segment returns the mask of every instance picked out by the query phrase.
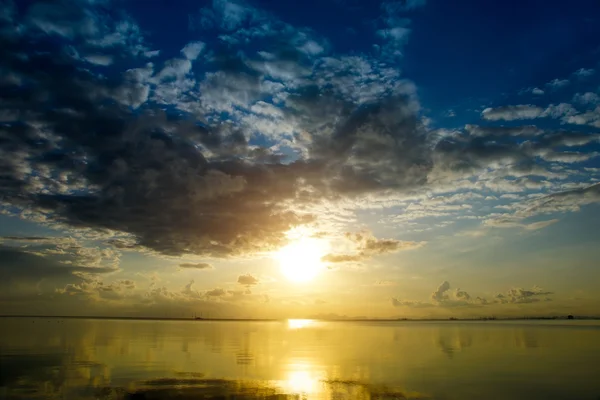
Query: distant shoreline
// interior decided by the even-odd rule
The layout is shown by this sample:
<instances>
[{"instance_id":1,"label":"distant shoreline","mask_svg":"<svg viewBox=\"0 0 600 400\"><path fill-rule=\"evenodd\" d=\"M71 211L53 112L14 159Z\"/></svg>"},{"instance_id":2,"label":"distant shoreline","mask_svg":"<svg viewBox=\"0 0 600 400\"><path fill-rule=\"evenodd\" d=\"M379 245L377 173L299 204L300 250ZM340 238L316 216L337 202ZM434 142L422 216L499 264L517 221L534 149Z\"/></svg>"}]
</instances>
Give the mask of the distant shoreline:
<instances>
[{"instance_id":1,"label":"distant shoreline","mask_svg":"<svg viewBox=\"0 0 600 400\"><path fill-rule=\"evenodd\" d=\"M278 322L290 320L301 319L313 320L331 322L482 322L505 321L551 320L562 320L566 321L575 320L600 320L600 317L584 316L576 316L572 319L567 318L567 316L553 317L524 317L502 318L444 318L422 319L393 318L373 319L366 318L354 319L350 318L344 319L308 318L261 319L253 318L177 318L155 317L135 317L113 316L70 316L48 315L0 315L0 318L36 318L59 319L80 319L103 320L127 320L150 321L177 321L200 322Z\"/></svg>"}]
</instances>

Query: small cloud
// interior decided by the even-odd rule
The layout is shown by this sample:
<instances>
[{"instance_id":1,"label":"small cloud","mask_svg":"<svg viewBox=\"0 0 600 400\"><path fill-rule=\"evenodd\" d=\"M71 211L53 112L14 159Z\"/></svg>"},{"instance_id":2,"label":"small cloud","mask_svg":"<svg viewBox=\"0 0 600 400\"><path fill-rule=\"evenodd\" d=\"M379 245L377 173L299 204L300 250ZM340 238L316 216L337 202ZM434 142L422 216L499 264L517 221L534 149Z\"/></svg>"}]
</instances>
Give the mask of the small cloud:
<instances>
[{"instance_id":1,"label":"small cloud","mask_svg":"<svg viewBox=\"0 0 600 400\"><path fill-rule=\"evenodd\" d=\"M542 229L551 225L559 221L558 219L551 219L553 220L541 221L524 225L523 227L527 230L535 230Z\"/></svg>"},{"instance_id":2,"label":"small cloud","mask_svg":"<svg viewBox=\"0 0 600 400\"><path fill-rule=\"evenodd\" d=\"M554 79L546 84L546 86L550 87L553 89L559 89L564 87L568 85L569 83L569 81L565 79Z\"/></svg>"},{"instance_id":3,"label":"small cloud","mask_svg":"<svg viewBox=\"0 0 600 400\"><path fill-rule=\"evenodd\" d=\"M541 301L542 296L544 301L551 301L551 298L546 297L553 294L553 292L547 291L535 285L533 288L529 290L521 288L515 288L511 289L505 294L498 294L495 298L497 303L506 304L522 304L533 303Z\"/></svg>"},{"instance_id":4,"label":"small cloud","mask_svg":"<svg viewBox=\"0 0 600 400\"><path fill-rule=\"evenodd\" d=\"M448 299L448 295L445 293L450 289L450 285L448 281L443 281L438 287L431 295L431 298L434 302L439 303L443 302L443 301Z\"/></svg>"},{"instance_id":5,"label":"small cloud","mask_svg":"<svg viewBox=\"0 0 600 400\"><path fill-rule=\"evenodd\" d=\"M484 229L478 229L474 230L470 230L457 233L457 236L463 236L476 238L474 237L482 237L487 235L488 231Z\"/></svg>"},{"instance_id":6,"label":"small cloud","mask_svg":"<svg viewBox=\"0 0 600 400\"><path fill-rule=\"evenodd\" d=\"M373 283L373 286L396 286L396 282L387 280L378 280Z\"/></svg>"},{"instance_id":7,"label":"small cloud","mask_svg":"<svg viewBox=\"0 0 600 400\"><path fill-rule=\"evenodd\" d=\"M203 262L199 263L185 263L179 264L180 269L181 268L188 269L196 269L203 270L214 269L214 268L211 264L207 263L201 263Z\"/></svg>"},{"instance_id":8,"label":"small cloud","mask_svg":"<svg viewBox=\"0 0 600 400\"><path fill-rule=\"evenodd\" d=\"M397 307L464 307L478 307L487 306L495 304L520 304L533 303L541 301L551 301L552 299L548 296L553 294L553 293L536 286L529 290L520 288L514 288L505 293L498 294L491 300L478 296L474 297L465 291L458 288L453 292L450 292L450 285L448 281L443 281L431 295L432 303L428 303L417 301L403 300L393 297L390 299L392 306Z\"/></svg>"},{"instance_id":9,"label":"small cloud","mask_svg":"<svg viewBox=\"0 0 600 400\"><path fill-rule=\"evenodd\" d=\"M451 109L450 109L446 111L444 115L446 117L451 118L456 116L456 114L455 110Z\"/></svg>"},{"instance_id":10,"label":"small cloud","mask_svg":"<svg viewBox=\"0 0 600 400\"><path fill-rule=\"evenodd\" d=\"M543 90L539 88L536 87L531 90L531 92L532 94L537 95L543 95L545 93L544 90Z\"/></svg>"},{"instance_id":11,"label":"small cloud","mask_svg":"<svg viewBox=\"0 0 600 400\"><path fill-rule=\"evenodd\" d=\"M525 105L513 105L494 108L487 108L483 110L482 117L487 120L497 121L498 120L504 120L509 121L521 119L534 119L540 117L544 111L542 108L529 104Z\"/></svg>"},{"instance_id":12,"label":"small cloud","mask_svg":"<svg viewBox=\"0 0 600 400\"><path fill-rule=\"evenodd\" d=\"M434 305L430 303L415 301L403 300L393 297L390 300L390 301L393 307L403 307L420 308L424 308L433 307Z\"/></svg>"},{"instance_id":13,"label":"small cloud","mask_svg":"<svg viewBox=\"0 0 600 400\"><path fill-rule=\"evenodd\" d=\"M588 77L594 74L596 70L592 69L581 68L576 71L575 71L574 75L575 75L579 77Z\"/></svg>"},{"instance_id":14,"label":"small cloud","mask_svg":"<svg viewBox=\"0 0 600 400\"><path fill-rule=\"evenodd\" d=\"M214 288L216 289L209 290L205 292L205 295L211 297L221 297L226 295L226 291L221 288Z\"/></svg>"},{"instance_id":15,"label":"small cloud","mask_svg":"<svg viewBox=\"0 0 600 400\"><path fill-rule=\"evenodd\" d=\"M362 256L371 256L418 248L423 246L425 242L404 241L393 239L379 239L373 236L371 232L363 231L362 232L346 233L345 237L356 244L359 252Z\"/></svg>"},{"instance_id":16,"label":"small cloud","mask_svg":"<svg viewBox=\"0 0 600 400\"><path fill-rule=\"evenodd\" d=\"M237 282L242 285L249 286L257 285L259 283L259 279L250 274L246 274L244 275L240 275L238 278Z\"/></svg>"},{"instance_id":17,"label":"small cloud","mask_svg":"<svg viewBox=\"0 0 600 400\"><path fill-rule=\"evenodd\" d=\"M120 286L126 289L134 289L136 286L135 282L131 280L121 280L118 282L119 286Z\"/></svg>"},{"instance_id":18,"label":"small cloud","mask_svg":"<svg viewBox=\"0 0 600 400\"><path fill-rule=\"evenodd\" d=\"M585 93L578 93L574 95L573 100L575 102L582 104L586 104L592 105L599 104L600 102L600 97L598 94L591 92L587 92Z\"/></svg>"},{"instance_id":19,"label":"small cloud","mask_svg":"<svg viewBox=\"0 0 600 400\"><path fill-rule=\"evenodd\" d=\"M397 252L403 250L415 249L423 246L427 242L421 242L405 241L393 239L379 239L373 236L371 232L367 231L361 231L352 233L348 231L345 235L346 239L354 243L356 247L356 253L350 254L328 254L322 257L321 261L332 263L357 262L370 257Z\"/></svg>"},{"instance_id":20,"label":"small cloud","mask_svg":"<svg viewBox=\"0 0 600 400\"><path fill-rule=\"evenodd\" d=\"M203 50L205 46L204 42L199 41L195 41L197 42L191 42L187 44L186 45L181 51L182 54L189 60L193 60L197 59L197 58Z\"/></svg>"},{"instance_id":21,"label":"small cloud","mask_svg":"<svg viewBox=\"0 0 600 400\"><path fill-rule=\"evenodd\" d=\"M489 219L484 221L484 225L491 227L500 228L521 228L532 231L542 229L547 227L559 221L558 219L549 220L536 222L528 224L521 223L518 219L507 217L502 218L495 218Z\"/></svg>"},{"instance_id":22,"label":"small cloud","mask_svg":"<svg viewBox=\"0 0 600 400\"><path fill-rule=\"evenodd\" d=\"M320 259L324 262L336 263L351 262L356 262L360 261L363 257L359 254L328 254L324 256Z\"/></svg>"},{"instance_id":23,"label":"small cloud","mask_svg":"<svg viewBox=\"0 0 600 400\"><path fill-rule=\"evenodd\" d=\"M112 56L95 54L93 55L89 55L84 57L84 59L90 63L97 65L104 66L108 66L112 64L114 60Z\"/></svg>"},{"instance_id":24,"label":"small cloud","mask_svg":"<svg viewBox=\"0 0 600 400\"><path fill-rule=\"evenodd\" d=\"M148 58L150 58L158 56L160 54L160 50L154 50L152 51L148 51L144 52L144 56Z\"/></svg>"}]
</instances>

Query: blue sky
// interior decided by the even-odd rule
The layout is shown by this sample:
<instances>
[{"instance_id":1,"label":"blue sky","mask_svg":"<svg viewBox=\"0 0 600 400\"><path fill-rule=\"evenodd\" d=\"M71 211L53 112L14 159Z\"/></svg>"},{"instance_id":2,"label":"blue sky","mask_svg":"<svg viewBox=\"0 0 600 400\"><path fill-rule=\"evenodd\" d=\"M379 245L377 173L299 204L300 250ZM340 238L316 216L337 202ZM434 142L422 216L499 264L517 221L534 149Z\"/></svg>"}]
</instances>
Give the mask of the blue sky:
<instances>
[{"instance_id":1,"label":"blue sky","mask_svg":"<svg viewBox=\"0 0 600 400\"><path fill-rule=\"evenodd\" d=\"M409 317L506 315L595 314L600 303L596 287L600 158L600 27L598 2L488 1L415 0L370 2L335 0L302 3L223 0L189 2L82 0L39 2L2 2L0 25L2 88L0 118L0 275L3 287L0 310L3 314L188 315L201 310L220 316L250 317L331 316Z\"/></svg>"}]
</instances>

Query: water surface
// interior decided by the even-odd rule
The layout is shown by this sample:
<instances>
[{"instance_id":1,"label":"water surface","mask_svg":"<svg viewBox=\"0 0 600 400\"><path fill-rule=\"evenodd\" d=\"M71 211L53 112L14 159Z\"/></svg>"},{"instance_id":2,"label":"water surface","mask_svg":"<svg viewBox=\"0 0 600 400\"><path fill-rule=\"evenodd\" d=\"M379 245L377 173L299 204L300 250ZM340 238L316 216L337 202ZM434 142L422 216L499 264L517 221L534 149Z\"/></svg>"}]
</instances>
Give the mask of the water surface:
<instances>
[{"instance_id":1,"label":"water surface","mask_svg":"<svg viewBox=\"0 0 600 400\"><path fill-rule=\"evenodd\" d=\"M518 322L326 322L303 320L263 322L166 321L0 318L0 398L17 399L120 399L204 398L237 399L492 399L600 399L600 325L584 321Z\"/></svg>"}]
</instances>

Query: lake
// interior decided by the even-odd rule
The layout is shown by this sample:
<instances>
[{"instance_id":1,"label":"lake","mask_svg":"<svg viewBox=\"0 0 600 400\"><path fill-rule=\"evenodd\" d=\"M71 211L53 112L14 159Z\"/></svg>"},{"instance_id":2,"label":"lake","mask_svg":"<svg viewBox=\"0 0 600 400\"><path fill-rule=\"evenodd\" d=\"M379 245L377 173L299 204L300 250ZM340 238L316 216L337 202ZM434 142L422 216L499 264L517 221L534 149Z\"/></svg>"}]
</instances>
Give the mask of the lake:
<instances>
[{"instance_id":1,"label":"lake","mask_svg":"<svg viewBox=\"0 0 600 400\"><path fill-rule=\"evenodd\" d=\"M0 322L0 399L235 399L512 399L600 399L600 325L595 321L377 322L330 322L310 320L294 320L270 322L102 320L96 319L2 318Z\"/></svg>"}]
</instances>

